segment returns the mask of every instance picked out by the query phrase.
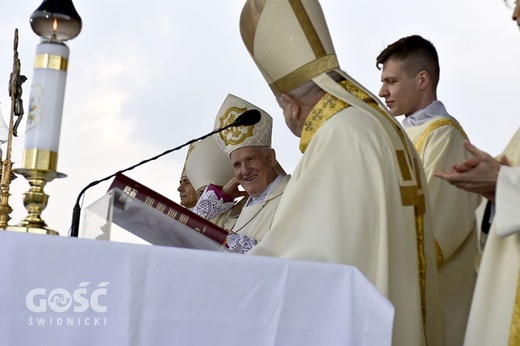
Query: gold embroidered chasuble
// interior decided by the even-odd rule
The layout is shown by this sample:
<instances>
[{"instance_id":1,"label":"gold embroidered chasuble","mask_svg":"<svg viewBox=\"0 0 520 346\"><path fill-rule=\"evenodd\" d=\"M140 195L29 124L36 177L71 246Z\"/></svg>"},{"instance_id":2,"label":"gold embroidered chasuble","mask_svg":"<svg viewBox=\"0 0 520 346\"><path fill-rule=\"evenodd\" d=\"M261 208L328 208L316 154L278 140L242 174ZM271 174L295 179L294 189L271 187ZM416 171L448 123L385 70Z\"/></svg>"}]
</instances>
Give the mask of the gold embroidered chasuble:
<instances>
[{"instance_id":1,"label":"gold embroidered chasuble","mask_svg":"<svg viewBox=\"0 0 520 346\"><path fill-rule=\"evenodd\" d=\"M454 119L438 116L420 125L407 127L405 131L414 144L424 165L428 185L431 204L433 231L435 240L441 297L445 338L445 345L461 345L463 341L476 278L476 271L474 265L478 252L476 232L474 228L475 220L475 211L480 201L479 196L457 188L442 179L435 177L434 173L443 170L450 169L453 163L462 161L472 155L463 148L463 141L467 136L459 124Z\"/></svg>"},{"instance_id":2,"label":"gold embroidered chasuble","mask_svg":"<svg viewBox=\"0 0 520 346\"><path fill-rule=\"evenodd\" d=\"M423 233L422 215L417 215L415 206L403 205L402 192L399 182L400 165L392 145L380 121L375 116L353 107L327 93L310 114L301 136L300 148L304 153L282 197L271 227L260 244L247 253L355 265L384 294L390 299L396 309L394 324L394 345L426 345L425 328L429 345L442 345L442 330L440 316L436 265L430 221L426 214ZM364 99L361 91L356 97ZM372 103L368 98L363 101ZM344 86L350 88L347 81Z\"/></svg>"}]
</instances>

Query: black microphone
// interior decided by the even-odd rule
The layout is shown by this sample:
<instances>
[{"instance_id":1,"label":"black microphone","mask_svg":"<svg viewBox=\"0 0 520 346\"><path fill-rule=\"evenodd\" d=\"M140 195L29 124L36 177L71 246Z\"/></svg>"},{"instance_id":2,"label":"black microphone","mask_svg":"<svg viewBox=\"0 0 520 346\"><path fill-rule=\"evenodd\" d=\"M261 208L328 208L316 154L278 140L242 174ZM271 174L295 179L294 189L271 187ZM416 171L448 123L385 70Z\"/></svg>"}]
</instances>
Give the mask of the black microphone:
<instances>
[{"instance_id":1,"label":"black microphone","mask_svg":"<svg viewBox=\"0 0 520 346\"><path fill-rule=\"evenodd\" d=\"M245 126L250 126L259 122L261 118L260 112L254 108L243 113L236 118L233 123L213 131L196 139L193 139L177 147L167 150L164 152L151 158L144 160L134 165L116 172L104 178L92 182L82 189L77 198L76 203L73 209L72 220L70 230L70 237L78 237L79 232L80 216L81 209L80 204L80 200L83 194L90 188L117 175L135 168L149 162L157 159L167 154L180 149L186 146L232 127Z\"/></svg>"},{"instance_id":2,"label":"black microphone","mask_svg":"<svg viewBox=\"0 0 520 346\"><path fill-rule=\"evenodd\" d=\"M243 113L235 119L235 121L229 126L250 126L255 124L259 122L261 118L261 115L259 111L255 109L251 109Z\"/></svg>"}]
</instances>

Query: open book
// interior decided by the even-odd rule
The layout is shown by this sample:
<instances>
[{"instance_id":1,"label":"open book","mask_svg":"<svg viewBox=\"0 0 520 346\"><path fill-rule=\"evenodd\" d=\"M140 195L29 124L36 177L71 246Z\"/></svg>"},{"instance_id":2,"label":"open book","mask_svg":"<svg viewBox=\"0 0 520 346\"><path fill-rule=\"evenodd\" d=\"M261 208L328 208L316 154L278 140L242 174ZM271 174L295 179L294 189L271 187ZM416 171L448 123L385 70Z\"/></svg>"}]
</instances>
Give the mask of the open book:
<instances>
[{"instance_id":1,"label":"open book","mask_svg":"<svg viewBox=\"0 0 520 346\"><path fill-rule=\"evenodd\" d=\"M136 181L122 174L117 174L108 190L116 190L115 196L112 222L150 243L155 245L159 245L214 250L221 250L226 244L226 238L229 232L195 214L188 209L174 202Z\"/></svg>"}]
</instances>

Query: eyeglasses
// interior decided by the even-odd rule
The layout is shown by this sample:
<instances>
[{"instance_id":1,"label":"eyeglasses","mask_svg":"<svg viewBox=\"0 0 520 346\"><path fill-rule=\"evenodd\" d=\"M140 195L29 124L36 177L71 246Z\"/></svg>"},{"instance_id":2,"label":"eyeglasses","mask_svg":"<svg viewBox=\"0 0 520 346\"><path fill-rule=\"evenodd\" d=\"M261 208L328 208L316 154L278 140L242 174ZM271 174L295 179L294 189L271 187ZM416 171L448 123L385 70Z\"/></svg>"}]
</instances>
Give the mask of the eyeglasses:
<instances>
[{"instance_id":1,"label":"eyeglasses","mask_svg":"<svg viewBox=\"0 0 520 346\"><path fill-rule=\"evenodd\" d=\"M505 4L507 7L512 9L513 8L516 6L517 0L504 0Z\"/></svg>"}]
</instances>

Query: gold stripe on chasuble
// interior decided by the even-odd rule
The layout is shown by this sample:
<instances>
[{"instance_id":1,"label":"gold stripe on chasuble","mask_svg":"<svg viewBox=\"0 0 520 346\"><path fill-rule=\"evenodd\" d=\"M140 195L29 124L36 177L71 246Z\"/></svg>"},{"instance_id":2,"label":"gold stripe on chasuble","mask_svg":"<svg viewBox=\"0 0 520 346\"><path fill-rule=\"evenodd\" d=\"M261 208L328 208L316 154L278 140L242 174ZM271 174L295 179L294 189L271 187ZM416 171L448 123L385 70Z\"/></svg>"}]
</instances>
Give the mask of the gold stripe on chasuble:
<instances>
[{"instance_id":1,"label":"gold stripe on chasuble","mask_svg":"<svg viewBox=\"0 0 520 346\"><path fill-rule=\"evenodd\" d=\"M412 185L408 186L400 186L401 192L401 196L402 204L406 206L416 205L418 202L418 193L419 188L418 185ZM406 154L404 150L396 150L396 155L402 176L403 181L411 181L412 177L411 173L408 167L407 161Z\"/></svg>"},{"instance_id":2,"label":"gold stripe on chasuble","mask_svg":"<svg viewBox=\"0 0 520 346\"><path fill-rule=\"evenodd\" d=\"M425 201L425 197L422 191L422 184L419 158L415 157L412 161L415 170L417 186L418 190L416 203L414 207L415 213L416 228L417 246L418 258L419 280L421 296L421 301L423 325L426 336L426 284L427 268L425 251L424 220L423 216L426 211Z\"/></svg>"},{"instance_id":3,"label":"gold stripe on chasuble","mask_svg":"<svg viewBox=\"0 0 520 346\"><path fill-rule=\"evenodd\" d=\"M53 69L67 72L68 64L68 59L57 55L43 54L39 54L35 56L34 69Z\"/></svg>"},{"instance_id":4,"label":"gold stripe on chasuble","mask_svg":"<svg viewBox=\"0 0 520 346\"><path fill-rule=\"evenodd\" d=\"M509 346L520 346L520 270L517 281L517 288L516 295L511 323L510 333L509 340Z\"/></svg>"},{"instance_id":5,"label":"gold stripe on chasuble","mask_svg":"<svg viewBox=\"0 0 520 346\"><path fill-rule=\"evenodd\" d=\"M425 141L427 136L432 132L437 129L444 126L454 126L463 137L464 139L468 139L467 135L460 125L460 124L452 119L448 118L442 118L435 121L426 128L426 129L414 143L415 148L420 154L423 149Z\"/></svg>"},{"instance_id":6,"label":"gold stripe on chasuble","mask_svg":"<svg viewBox=\"0 0 520 346\"><path fill-rule=\"evenodd\" d=\"M423 214L418 214L420 215L416 215L416 227L417 241L418 263L418 267L421 301L422 318L423 324L423 328L426 332L426 269L426 259L424 249L424 225Z\"/></svg>"},{"instance_id":7,"label":"gold stripe on chasuble","mask_svg":"<svg viewBox=\"0 0 520 346\"><path fill-rule=\"evenodd\" d=\"M444 260L443 253L441 248L436 239L435 241L435 246L436 262L437 266L443 264Z\"/></svg>"},{"instance_id":8,"label":"gold stripe on chasuble","mask_svg":"<svg viewBox=\"0 0 520 346\"><path fill-rule=\"evenodd\" d=\"M425 213L426 211L425 198L423 190L422 182L421 178L420 169L422 166L418 165L420 164L420 159L417 157L412 160L415 168L417 187L418 189L417 200L415 205L416 211L415 210L416 215L421 215Z\"/></svg>"}]
</instances>

